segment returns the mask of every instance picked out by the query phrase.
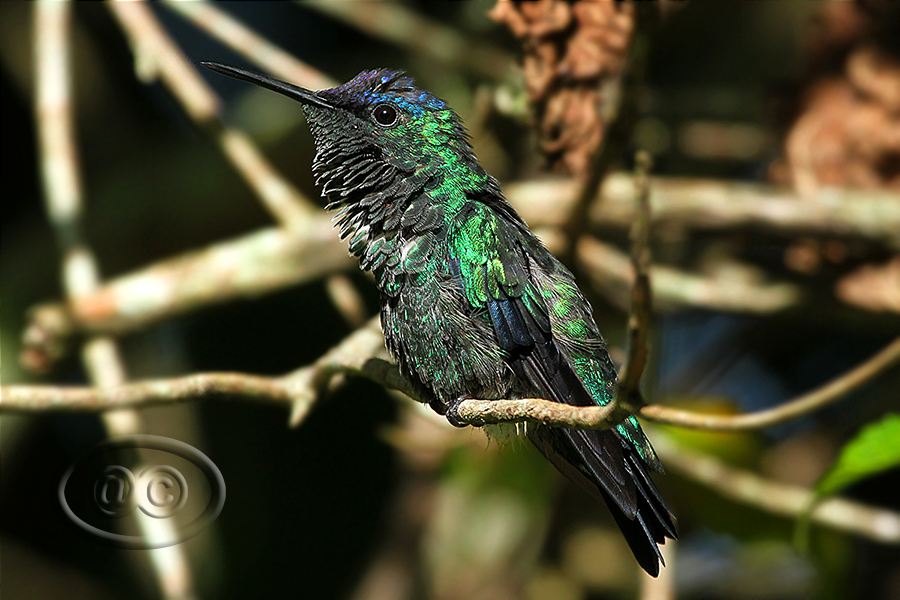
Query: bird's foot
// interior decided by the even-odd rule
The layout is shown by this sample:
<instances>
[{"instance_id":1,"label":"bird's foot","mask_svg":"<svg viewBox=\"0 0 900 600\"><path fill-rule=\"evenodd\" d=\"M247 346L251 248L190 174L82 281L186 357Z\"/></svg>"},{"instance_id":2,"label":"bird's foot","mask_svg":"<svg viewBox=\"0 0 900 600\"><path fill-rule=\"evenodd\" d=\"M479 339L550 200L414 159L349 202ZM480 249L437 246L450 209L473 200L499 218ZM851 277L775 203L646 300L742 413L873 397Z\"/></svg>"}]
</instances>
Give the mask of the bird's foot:
<instances>
[{"instance_id":1,"label":"bird's foot","mask_svg":"<svg viewBox=\"0 0 900 600\"><path fill-rule=\"evenodd\" d=\"M460 420L458 413L458 406L467 398L461 397L455 400L450 402L447 408L445 415L448 421L454 426L460 428L470 425Z\"/></svg>"}]
</instances>

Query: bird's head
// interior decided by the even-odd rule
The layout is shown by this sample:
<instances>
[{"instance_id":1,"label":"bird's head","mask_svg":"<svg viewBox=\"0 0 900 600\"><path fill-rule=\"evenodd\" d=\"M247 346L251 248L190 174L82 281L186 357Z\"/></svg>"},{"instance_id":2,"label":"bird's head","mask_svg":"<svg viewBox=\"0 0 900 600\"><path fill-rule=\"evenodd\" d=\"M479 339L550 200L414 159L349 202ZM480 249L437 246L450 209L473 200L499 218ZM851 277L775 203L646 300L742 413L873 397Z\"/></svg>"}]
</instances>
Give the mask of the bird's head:
<instances>
[{"instance_id":1,"label":"bird's head","mask_svg":"<svg viewBox=\"0 0 900 600\"><path fill-rule=\"evenodd\" d=\"M343 85L325 90L313 91L245 70L207 61L203 65L219 73L256 84L294 99L302 104L317 146L317 153L313 167L324 193L335 203L351 202L391 185L399 177L430 173L455 174L468 178L480 179L485 176L474 155L466 132L459 117L441 100L430 93L415 87L412 79L400 71L380 70L364 71Z\"/></svg>"}]
</instances>

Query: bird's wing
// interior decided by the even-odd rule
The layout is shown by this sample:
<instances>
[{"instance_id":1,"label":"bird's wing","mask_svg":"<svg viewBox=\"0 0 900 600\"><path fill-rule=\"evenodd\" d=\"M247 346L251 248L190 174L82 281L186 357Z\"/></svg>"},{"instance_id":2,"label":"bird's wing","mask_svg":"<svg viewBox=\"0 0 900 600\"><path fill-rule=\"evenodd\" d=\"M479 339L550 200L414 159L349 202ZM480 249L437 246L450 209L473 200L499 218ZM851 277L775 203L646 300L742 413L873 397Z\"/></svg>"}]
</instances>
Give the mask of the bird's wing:
<instances>
[{"instance_id":1,"label":"bird's wing","mask_svg":"<svg viewBox=\"0 0 900 600\"><path fill-rule=\"evenodd\" d=\"M485 204L474 203L463 213L448 239L451 247L451 271L455 273L473 310L484 310L513 371L541 397L573 405L606 404L615 393L616 374L586 301L579 291L571 274L544 248L509 207L513 219ZM611 430L602 431L539 427L529 433L530 439L561 472L609 506L640 564L650 573L657 573L661 556L657 546L666 536L675 537L674 519L644 467L659 468L659 461L633 416Z\"/></svg>"}]
</instances>

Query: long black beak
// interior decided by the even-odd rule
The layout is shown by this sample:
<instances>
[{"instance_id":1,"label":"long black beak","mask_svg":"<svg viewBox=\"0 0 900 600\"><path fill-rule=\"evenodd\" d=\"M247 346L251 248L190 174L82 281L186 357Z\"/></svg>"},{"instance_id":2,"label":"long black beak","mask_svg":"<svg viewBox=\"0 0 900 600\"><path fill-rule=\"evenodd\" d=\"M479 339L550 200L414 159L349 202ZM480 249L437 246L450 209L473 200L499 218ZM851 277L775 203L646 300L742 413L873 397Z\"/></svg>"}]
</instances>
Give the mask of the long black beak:
<instances>
[{"instance_id":1,"label":"long black beak","mask_svg":"<svg viewBox=\"0 0 900 600\"><path fill-rule=\"evenodd\" d=\"M313 105L325 108L334 108L322 99L313 91L303 88L250 71L214 62L200 62L204 67L221 74L258 85L284 95L306 105Z\"/></svg>"}]
</instances>

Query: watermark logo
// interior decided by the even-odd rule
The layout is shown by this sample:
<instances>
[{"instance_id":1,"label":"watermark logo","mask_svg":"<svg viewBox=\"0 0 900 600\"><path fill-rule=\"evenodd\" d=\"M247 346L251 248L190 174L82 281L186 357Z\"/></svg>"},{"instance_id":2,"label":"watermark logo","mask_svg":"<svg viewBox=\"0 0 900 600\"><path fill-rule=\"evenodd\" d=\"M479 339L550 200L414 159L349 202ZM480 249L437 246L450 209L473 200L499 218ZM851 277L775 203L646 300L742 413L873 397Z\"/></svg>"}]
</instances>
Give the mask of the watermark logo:
<instances>
[{"instance_id":1,"label":"watermark logo","mask_svg":"<svg viewBox=\"0 0 900 600\"><path fill-rule=\"evenodd\" d=\"M100 443L70 466L63 475L58 486L58 497L63 512L77 527L116 547L136 549L160 548L177 544L198 534L221 513L225 500L225 485L220 471L208 457L188 444L164 437L148 435L129 435L110 439Z\"/></svg>"}]
</instances>

